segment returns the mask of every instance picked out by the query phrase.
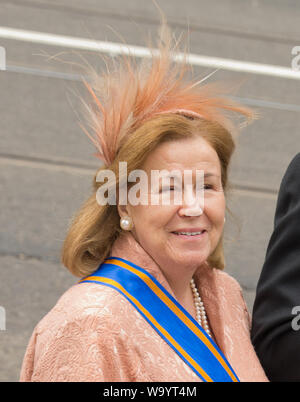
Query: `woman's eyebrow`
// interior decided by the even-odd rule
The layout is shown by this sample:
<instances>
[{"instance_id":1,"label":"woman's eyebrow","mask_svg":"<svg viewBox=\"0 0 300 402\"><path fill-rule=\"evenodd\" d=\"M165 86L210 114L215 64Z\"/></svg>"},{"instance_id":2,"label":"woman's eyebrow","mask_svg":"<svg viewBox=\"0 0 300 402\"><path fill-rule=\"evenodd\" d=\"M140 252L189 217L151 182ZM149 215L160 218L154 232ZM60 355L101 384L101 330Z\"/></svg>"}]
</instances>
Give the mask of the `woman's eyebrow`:
<instances>
[{"instance_id":1,"label":"woman's eyebrow","mask_svg":"<svg viewBox=\"0 0 300 402\"><path fill-rule=\"evenodd\" d=\"M214 173L211 173L209 172L204 174L204 178L213 177L220 178L220 176Z\"/></svg>"},{"instance_id":2,"label":"woman's eyebrow","mask_svg":"<svg viewBox=\"0 0 300 402\"><path fill-rule=\"evenodd\" d=\"M176 172L176 174L173 173L173 172L169 172L163 175L164 176L159 176L159 178L161 183L162 179L168 178L170 179L179 178L184 179L184 174L181 172ZM220 178L220 175L219 175L215 173L210 172L206 172L202 170L199 171L204 172L203 176L201 177L207 178L211 177ZM190 171L192 170L187 170Z\"/></svg>"}]
</instances>

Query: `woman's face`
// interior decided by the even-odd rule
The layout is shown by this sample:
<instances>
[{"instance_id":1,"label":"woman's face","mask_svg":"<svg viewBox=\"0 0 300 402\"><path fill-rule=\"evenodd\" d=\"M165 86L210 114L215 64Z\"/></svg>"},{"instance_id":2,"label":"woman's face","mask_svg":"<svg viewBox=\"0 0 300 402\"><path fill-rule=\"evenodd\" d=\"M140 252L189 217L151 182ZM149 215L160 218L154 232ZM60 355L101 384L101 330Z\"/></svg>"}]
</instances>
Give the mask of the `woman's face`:
<instances>
[{"instance_id":1,"label":"woman's face","mask_svg":"<svg viewBox=\"0 0 300 402\"><path fill-rule=\"evenodd\" d=\"M197 267L205 261L215 249L221 236L224 224L225 206L225 199L221 179L221 168L218 156L215 150L201 137L178 140L161 143L146 159L142 168L146 172L150 189L151 175L152 170L161 170L165 169L169 171L176 170L182 173L182 191L184 195L184 171L192 171L193 185L189 187L195 198L196 170L204 171L204 205L196 201L192 205L189 200L177 205L171 200L178 188L176 182L171 180L170 185L170 192L171 202L167 205L162 205L162 201L157 205L151 205L150 190L148 194L148 205L127 205L121 214L123 216L127 214L132 218L134 225L132 233L141 246L151 255L154 260L162 266L166 264ZM160 196L165 192L161 182L158 187ZM181 232L201 232L201 234L193 235L184 234Z\"/></svg>"}]
</instances>

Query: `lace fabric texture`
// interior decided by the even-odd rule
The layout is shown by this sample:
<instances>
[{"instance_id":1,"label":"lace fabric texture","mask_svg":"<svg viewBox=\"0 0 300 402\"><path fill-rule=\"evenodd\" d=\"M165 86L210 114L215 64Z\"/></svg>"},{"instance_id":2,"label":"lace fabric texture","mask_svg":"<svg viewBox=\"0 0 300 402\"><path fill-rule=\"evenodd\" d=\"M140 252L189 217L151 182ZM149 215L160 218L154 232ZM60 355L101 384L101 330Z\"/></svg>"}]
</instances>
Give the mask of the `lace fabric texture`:
<instances>
[{"instance_id":1,"label":"lace fabric texture","mask_svg":"<svg viewBox=\"0 0 300 402\"><path fill-rule=\"evenodd\" d=\"M202 381L193 371L158 334L133 306L120 294L115 289L92 283L81 283L73 286L64 293L53 308L38 324L34 330L26 350L19 381L105 381L152 382L156 381L177 382ZM209 268L205 263L195 274L195 281L205 306L209 322L215 339L241 381L268 381L256 355L250 339L250 331L251 319L244 301L241 288L237 281L223 271ZM140 246L129 232L116 240L113 246L111 255L129 260L147 270L175 297L162 272L155 262Z\"/></svg>"}]
</instances>

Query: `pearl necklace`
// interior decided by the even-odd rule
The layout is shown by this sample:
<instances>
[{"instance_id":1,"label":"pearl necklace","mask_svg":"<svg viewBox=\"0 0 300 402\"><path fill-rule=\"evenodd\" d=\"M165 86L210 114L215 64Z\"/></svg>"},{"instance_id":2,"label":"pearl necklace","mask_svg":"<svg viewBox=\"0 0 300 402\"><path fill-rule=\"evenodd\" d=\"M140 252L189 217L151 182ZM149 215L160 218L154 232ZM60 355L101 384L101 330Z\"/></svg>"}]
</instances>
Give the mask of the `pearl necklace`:
<instances>
[{"instance_id":1,"label":"pearl necklace","mask_svg":"<svg viewBox=\"0 0 300 402\"><path fill-rule=\"evenodd\" d=\"M202 326L209 336L211 337L211 333L209 329L205 310L204 305L202 301L195 283L193 278L190 282L191 288L193 293L195 306L196 314L196 319L199 325Z\"/></svg>"}]
</instances>

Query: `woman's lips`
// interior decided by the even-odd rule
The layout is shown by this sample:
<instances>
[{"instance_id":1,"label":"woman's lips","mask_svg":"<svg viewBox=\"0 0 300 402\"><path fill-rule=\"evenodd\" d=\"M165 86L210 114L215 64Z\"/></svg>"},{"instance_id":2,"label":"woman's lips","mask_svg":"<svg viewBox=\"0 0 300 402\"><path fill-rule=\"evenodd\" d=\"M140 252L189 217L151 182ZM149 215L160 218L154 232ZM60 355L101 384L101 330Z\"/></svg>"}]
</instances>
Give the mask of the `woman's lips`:
<instances>
[{"instance_id":1,"label":"woman's lips","mask_svg":"<svg viewBox=\"0 0 300 402\"><path fill-rule=\"evenodd\" d=\"M181 231L177 232L177 231L170 232L178 238L188 240L197 240L203 238L207 232L206 230L199 231L199 230L197 231L189 231L191 232L185 231ZM186 234L188 233L194 233L196 234ZM183 233L183 232L187 232L187 233Z\"/></svg>"}]
</instances>

